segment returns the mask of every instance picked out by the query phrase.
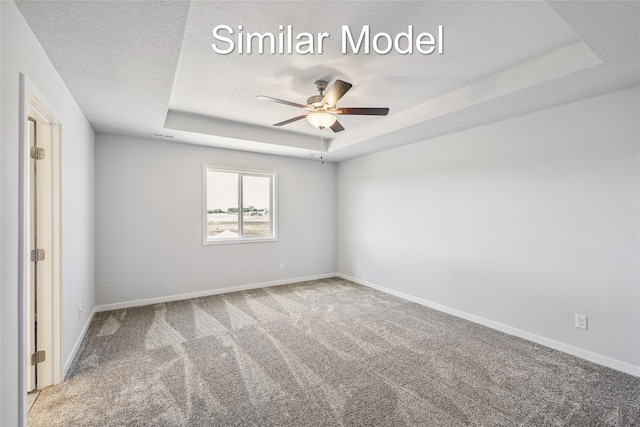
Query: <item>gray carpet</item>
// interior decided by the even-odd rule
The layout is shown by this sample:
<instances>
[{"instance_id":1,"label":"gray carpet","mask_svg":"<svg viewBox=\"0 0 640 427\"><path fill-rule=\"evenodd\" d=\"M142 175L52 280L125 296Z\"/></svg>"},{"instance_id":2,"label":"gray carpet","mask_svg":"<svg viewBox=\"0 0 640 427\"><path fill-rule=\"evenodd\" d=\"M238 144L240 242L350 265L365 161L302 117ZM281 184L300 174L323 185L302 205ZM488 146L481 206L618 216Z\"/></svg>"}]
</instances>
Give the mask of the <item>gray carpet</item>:
<instances>
[{"instance_id":1,"label":"gray carpet","mask_svg":"<svg viewBox=\"0 0 640 427\"><path fill-rule=\"evenodd\" d=\"M65 382L43 391L29 414L29 426L466 426L640 426L640 378L633 377L338 278L100 313L96 315Z\"/></svg>"}]
</instances>

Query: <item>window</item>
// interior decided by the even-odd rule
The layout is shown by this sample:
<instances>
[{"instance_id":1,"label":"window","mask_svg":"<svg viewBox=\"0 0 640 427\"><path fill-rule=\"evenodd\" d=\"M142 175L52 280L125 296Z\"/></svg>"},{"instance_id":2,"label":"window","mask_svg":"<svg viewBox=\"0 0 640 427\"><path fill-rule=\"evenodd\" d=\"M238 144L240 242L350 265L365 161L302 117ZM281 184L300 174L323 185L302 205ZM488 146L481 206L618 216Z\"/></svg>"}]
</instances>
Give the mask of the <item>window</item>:
<instances>
[{"instance_id":1,"label":"window","mask_svg":"<svg viewBox=\"0 0 640 427\"><path fill-rule=\"evenodd\" d=\"M277 240L276 227L276 209L275 195L277 172L251 171L243 171L204 166L204 244L273 241Z\"/></svg>"}]
</instances>

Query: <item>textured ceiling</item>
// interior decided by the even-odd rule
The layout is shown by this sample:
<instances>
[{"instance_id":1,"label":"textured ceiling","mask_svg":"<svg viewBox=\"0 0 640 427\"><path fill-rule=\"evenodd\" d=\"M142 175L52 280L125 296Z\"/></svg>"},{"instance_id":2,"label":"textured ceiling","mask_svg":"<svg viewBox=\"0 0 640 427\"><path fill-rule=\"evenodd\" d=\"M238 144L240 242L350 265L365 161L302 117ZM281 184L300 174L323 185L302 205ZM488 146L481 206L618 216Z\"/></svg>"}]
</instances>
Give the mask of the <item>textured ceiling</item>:
<instances>
[{"instance_id":1,"label":"textured ceiling","mask_svg":"<svg viewBox=\"0 0 640 427\"><path fill-rule=\"evenodd\" d=\"M603 1L549 2L538 1L486 2L477 1L443 2L334 2L92 1L19 1L18 6L95 130L152 138L151 133L171 134L174 141L300 157L328 149L325 159L338 161L627 87L640 84L640 3ZM305 113L293 107L256 100L256 95L265 95L305 104L307 97L317 94L313 82L318 79L350 81L354 86L337 104L343 107L390 107L388 117L340 116L345 132L322 131L326 144L320 143L320 132L303 120L275 129L271 124ZM214 53L212 29L219 24L243 27L243 32L279 33L279 25L292 25L294 32L329 32L322 55ZM441 55L340 53L341 25L348 25L355 34L366 24L373 34L382 31L394 35L412 25L416 34L425 31L437 33L439 24L444 26L445 53Z\"/></svg>"}]
</instances>

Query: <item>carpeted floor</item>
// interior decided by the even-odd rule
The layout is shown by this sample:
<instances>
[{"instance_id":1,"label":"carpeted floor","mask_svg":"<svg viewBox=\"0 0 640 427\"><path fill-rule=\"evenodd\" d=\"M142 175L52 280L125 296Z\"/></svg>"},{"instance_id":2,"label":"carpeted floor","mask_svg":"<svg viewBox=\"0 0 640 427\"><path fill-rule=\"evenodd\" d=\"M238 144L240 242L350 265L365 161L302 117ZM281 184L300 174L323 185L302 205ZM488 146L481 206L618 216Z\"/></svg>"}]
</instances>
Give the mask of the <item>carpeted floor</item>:
<instances>
[{"instance_id":1,"label":"carpeted floor","mask_svg":"<svg viewBox=\"0 0 640 427\"><path fill-rule=\"evenodd\" d=\"M463 426L640 426L640 378L618 372L341 279L336 278L96 314L65 383L44 390L29 413L29 426Z\"/></svg>"}]
</instances>

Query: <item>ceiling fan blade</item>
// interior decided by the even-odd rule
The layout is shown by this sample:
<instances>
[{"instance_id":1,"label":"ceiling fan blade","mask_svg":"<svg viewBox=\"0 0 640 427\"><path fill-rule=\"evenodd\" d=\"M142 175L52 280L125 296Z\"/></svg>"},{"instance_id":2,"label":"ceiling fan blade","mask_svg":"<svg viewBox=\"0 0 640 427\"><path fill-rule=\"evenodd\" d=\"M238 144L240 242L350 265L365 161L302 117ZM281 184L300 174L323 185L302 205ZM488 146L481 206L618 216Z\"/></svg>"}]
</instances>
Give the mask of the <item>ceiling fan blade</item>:
<instances>
[{"instance_id":1,"label":"ceiling fan blade","mask_svg":"<svg viewBox=\"0 0 640 427\"><path fill-rule=\"evenodd\" d=\"M349 83L341 80L336 80L324 97L322 101L322 106L327 106L332 107L336 105L339 100L353 85Z\"/></svg>"},{"instance_id":2,"label":"ceiling fan blade","mask_svg":"<svg viewBox=\"0 0 640 427\"><path fill-rule=\"evenodd\" d=\"M389 108L338 108L335 112L336 114L353 115L368 115L385 116L389 113Z\"/></svg>"},{"instance_id":3,"label":"ceiling fan blade","mask_svg":"<svg viewBox=\"0 0 640 427\"><path fill-rule=\"evenodd\" d=\"M330 126L330 129L334 132L339 132L344 130L344 127L336 120L332 126Z\"/></svg>"},{"instance_id":4,"label":"ceiling fan blade","mask_svg":"<svg viewBox=\"0 0 640 427\"><path fill-rule=\"evenodd\" d=\"M308 109L309 108L305 105L275 98L267 96L260 95L255 98L261 100L265 100L279 103L295 107L306 109Z\"/></svg>"},{"instance_id":5,"label":"ceiling fan blade","mask_svg":"<svg viewBox=\"0 0 640 427\"><path fill-rule=\"evenodd\" d=\"M288 120L274 124L273 126L282 126L299 120L307 117L307 115L301 115L299 116L298 116Z\"/></svg>"}]
</instances>

